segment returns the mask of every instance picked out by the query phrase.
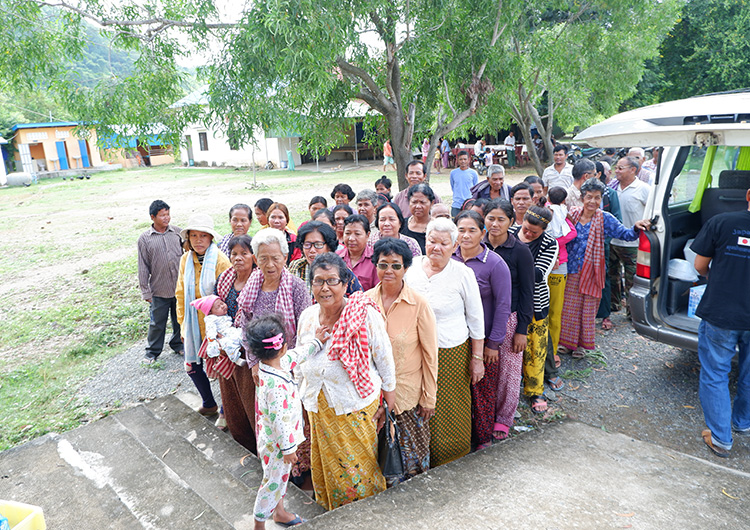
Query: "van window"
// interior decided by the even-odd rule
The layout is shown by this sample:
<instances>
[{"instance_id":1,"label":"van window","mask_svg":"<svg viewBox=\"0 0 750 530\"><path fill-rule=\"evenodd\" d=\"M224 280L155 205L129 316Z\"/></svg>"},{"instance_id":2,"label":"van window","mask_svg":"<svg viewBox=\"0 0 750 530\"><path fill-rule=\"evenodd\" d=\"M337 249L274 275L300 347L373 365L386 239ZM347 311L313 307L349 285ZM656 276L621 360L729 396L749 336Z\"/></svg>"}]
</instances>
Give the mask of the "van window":
<instances>
[{"instance_id":1,"label":"van window","mask_svg":"<svg viewBox=\"0 0 750 530\"><path fill-rule=\"evenodd\" d=\"M674 179L670 193L669 200L670 209L680 209L680 207L691 203L696 193L705 157L708 148L693 146L681 171ZM718 187L718 176L723 170L735 168L740 147L730 146L718 146L711 170L712 179L711 187Z\"/></svg>"}]
</instances>

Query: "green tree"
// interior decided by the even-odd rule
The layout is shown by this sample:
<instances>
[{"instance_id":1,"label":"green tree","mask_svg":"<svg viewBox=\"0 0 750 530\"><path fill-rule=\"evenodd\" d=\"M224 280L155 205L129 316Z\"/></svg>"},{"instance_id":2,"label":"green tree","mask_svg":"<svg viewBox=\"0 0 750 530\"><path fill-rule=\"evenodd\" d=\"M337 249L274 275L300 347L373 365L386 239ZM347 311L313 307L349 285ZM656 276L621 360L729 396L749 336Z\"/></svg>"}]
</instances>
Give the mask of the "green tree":
<instances>
[{"instance_id":1,"label":"green tree","mask_svg":"<svg viewBox=\"0 0 750 530\"><path fill-rule=\"evenodd\" d=\"M677 0L612 0L599 2L527 2L523 15L510 29L510 46L512 57L504 74L505 83L492 79L498 89L491 96L488 108L495 112L485 114L476 129L492 131L492 125L509 114L522 130L526 144L530 145L532 127L536 127L543 141L549 162L552 152L552 131L556 124L567 130L575 126L584 126L616 112L621 102L633 93L644 69L644 61L654 56L660 43L675 19L678 6ZM539 158L535 150L530 148L529 154L539 175L543 172L545 161Z\"/></svg>"},{"instance_id":2,"label":"green tree","mask_svg":"<svg viewBox=\"0 0 750 530\"><path fill-rule=\"evenodd\" d=\"M750 87L750 3L746 0L691 0L685 4L681 17L661 46L659 59L653 69L661 81L657 86L639 85L639 92L655 94L654 101L667 101L702 94Z\"/></svg>"}]
</instances>

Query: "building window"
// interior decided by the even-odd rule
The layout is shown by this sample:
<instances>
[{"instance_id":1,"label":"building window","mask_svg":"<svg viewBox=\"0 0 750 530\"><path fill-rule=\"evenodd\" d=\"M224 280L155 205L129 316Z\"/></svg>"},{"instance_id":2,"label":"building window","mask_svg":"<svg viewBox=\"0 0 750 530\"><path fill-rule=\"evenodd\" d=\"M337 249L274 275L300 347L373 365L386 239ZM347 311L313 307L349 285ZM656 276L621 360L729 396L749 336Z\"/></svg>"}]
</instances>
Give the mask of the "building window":
<instances>
[{"instance_id":1,"label":"building window","mask_svg":"<svg viewBox=\"0 0 750 530\"><path fill-rule=\"evenodd\" d=\"M208 151L207 137L207 133L205 132L199 132L199 142L200 150L203 151Z\"/></svg>"}]
</instances>

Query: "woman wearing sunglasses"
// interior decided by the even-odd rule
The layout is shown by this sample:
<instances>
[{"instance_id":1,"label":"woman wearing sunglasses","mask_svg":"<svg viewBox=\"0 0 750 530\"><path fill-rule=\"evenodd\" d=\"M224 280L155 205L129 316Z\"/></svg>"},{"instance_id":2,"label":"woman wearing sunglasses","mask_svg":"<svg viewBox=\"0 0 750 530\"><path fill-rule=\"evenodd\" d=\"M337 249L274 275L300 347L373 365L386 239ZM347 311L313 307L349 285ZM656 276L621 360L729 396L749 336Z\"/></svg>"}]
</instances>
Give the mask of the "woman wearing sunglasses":
<instances>
[{"instance_id":1,"label":"woman wearing sunglasses","mask_svg":"<svg viewBox=\"0 0 750 530\"><path fill-rule=\"evenodd\" d=\"M378 306L385 320L394 355L396 377L395 404L396 422L399 427L399 439L404 467L404 474L400 481L413 477L429 469L430 456L429 452L430 432L428 422L434 412L436 399L438 366L436 321L435 316L426 299L407 286L403 280L406 271L412 263L412 250L405 241L391 237L385 237L375 243L372 257L380 283L367 293Z\"/></svg>"}]
</instances>

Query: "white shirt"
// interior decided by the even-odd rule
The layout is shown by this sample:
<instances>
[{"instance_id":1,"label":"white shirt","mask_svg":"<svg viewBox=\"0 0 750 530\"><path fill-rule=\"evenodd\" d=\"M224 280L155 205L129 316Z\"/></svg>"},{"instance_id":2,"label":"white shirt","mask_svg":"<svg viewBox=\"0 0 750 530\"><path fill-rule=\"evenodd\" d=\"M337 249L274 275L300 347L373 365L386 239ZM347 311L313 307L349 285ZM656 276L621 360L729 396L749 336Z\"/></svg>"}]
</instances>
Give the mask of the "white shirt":
<instances>
[{"instance_id":1,"label":"white shirt","mask_svg":"<svg viewBox=\"0 0 750 530\"><path fill-rule=\"evenodd\" d=\"M368 306L367 325L368 340L370 348L369 374L374 390L370 395L364 398L360 396L341 362L337 360L329 360L328 355L332 341L330 337L326 342L321 352L308 356L306 360L299 365L299 372L302 378L300 387L302 399L305 409L310 412L318 412L318 394L322 390L329 406L333 407L338 416L363 409L379 397L381 388L386 391L394 391L396 386L395 363L393 357L390 339L387 333L384 320L378 310ZM320 325L320 305L316 304L304 310L299 319L297 339L298 344L309 344L315 337L315 331Z\"/></svg>"},{"instance_id":2,"label":"white shirt","mask_svg":"<svg viewBox=\"0 0 750 530\"><path fill-rule=\"evenodd\" d=\"M510 149L514 149L515 147L516 140L514 136L512 136L508 135L505 139L504 141L504 145L508 148Z\"/></svg>"},{"instance_id":3,"label":"white shirt","mask_svg":"<svg viewBox=\"0 0 750 530\"><path fill-rule=\"evenodd\" d=\"M413 263L404 276L404 280L414 290L426 298L436 317L438 336L438 347L443 348L451 348L464 343L469 337L480 340L484 338L484 313L479 289L474 272L464 264L452 259L441 272L428 278L422 266L426 256L415 257Z\"/></svg>"},{"instance_id":4,"label":"white shirt","mask_svg":"<svg viewBox=\"0 0 750 530\"><path fill-rule=\"evenodd\" d=\"M542 179L546 188L550 188L558 186L567 190L573 183L572 168L571 164L566 163L563 169L559 172L555 169L554 164L546 168L543 173Z\"/></svg>"},{"instance_id":5,"label":"white shirt","mask_svg":"<svg viewBox=\"0 0 750 530\"><path fill-rule=\"evenodd\" d=\"M482 140L478 141L474 144L474 154L477 156L481 156L481 154L483 150L481 142L481 141Z\"/></svg>"},{"instance_id":6,"label":"white shirt","mask_svg":"<svg viewBox=\"0 0 750 530\"><path fill-rule=\"evenodd\" d=\"M636 221L643 219L646 204L650 190L650 186L646 183L635 177L632 183L622 190L618 182L617 190L624 227L632 228ZM630 242L617 239L612 239L612 244L624 247L638 247L639 241L637 240Z\"/></svg>"}]
</instances>

